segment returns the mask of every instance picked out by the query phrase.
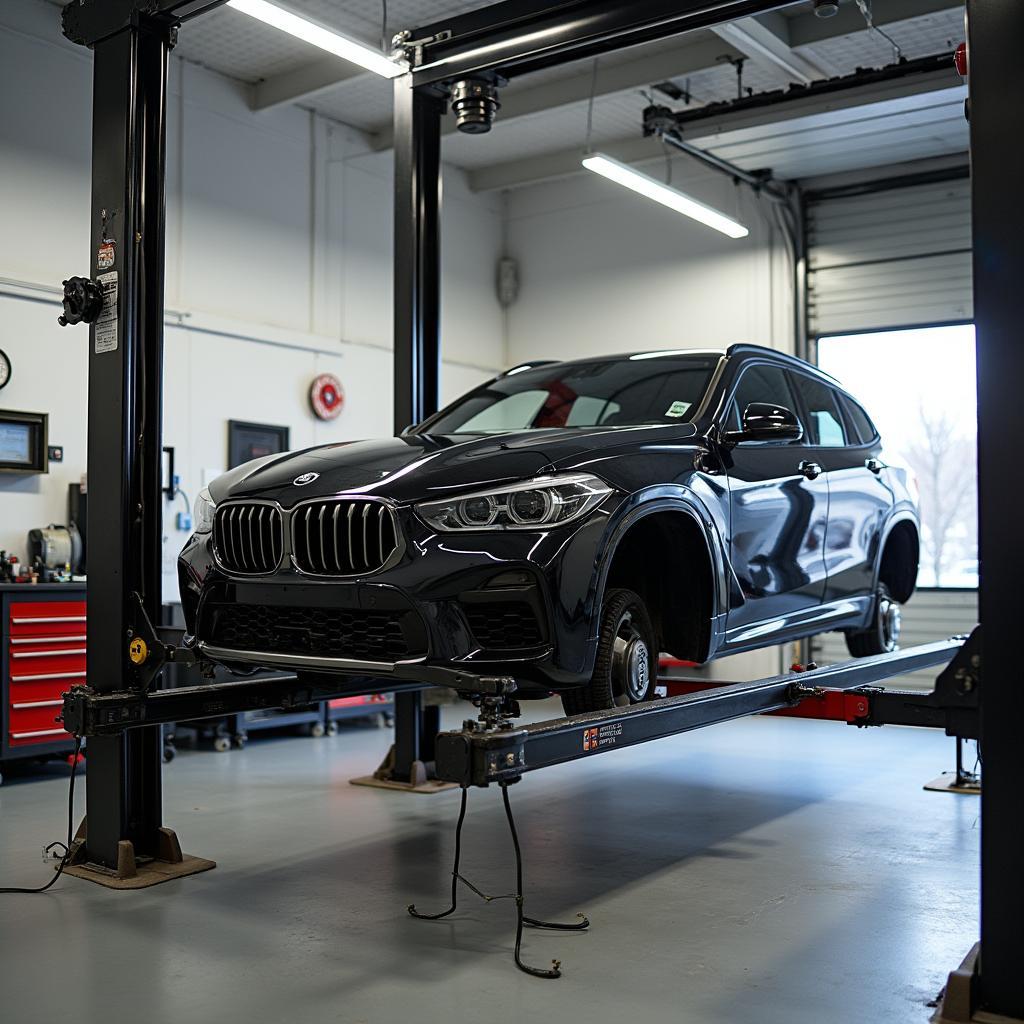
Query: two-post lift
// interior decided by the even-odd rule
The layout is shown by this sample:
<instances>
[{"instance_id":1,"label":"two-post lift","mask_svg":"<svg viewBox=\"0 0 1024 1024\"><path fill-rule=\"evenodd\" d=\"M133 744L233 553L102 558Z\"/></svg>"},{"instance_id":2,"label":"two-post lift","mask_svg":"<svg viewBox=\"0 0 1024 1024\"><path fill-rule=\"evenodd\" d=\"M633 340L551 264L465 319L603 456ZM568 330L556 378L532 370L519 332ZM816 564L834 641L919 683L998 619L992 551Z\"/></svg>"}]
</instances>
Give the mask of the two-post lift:
<instances>
[{"instance_id":1,"label":"two-post lift","mask_svg":"<svg viewBox=\"0 0 1024 1024\"><path fill-rule=\"evenodd\" d=\"M1024 705L1013 627L1019 565L1016 518L1000 453L1008 439L1024 437L1024 409L1016 384L1024 378L1024 348L1017 339L1023 319L1024 209L1005 202L1024 175L1024 148L1011 131L1022 104L1015 41L1024 37L1024 8L1015 0L968 0L976 315L979 363L979 479L986 692L980 703L981 631L962 646L959 640L770 679L690 690L649 704L519 727L514 723L514 679L494 678L466 681L482 712L460 731L439 734L413 688L399 693L394 774L406 777L414 761L435 759L438 777L463 786L462 823L468 786L501 785L519 862L507 786L529 771L756 713L775 712L832 718L858 725L894 723L938 727L957 737L981 738L984 748L981 942L958 971L964 1020L977 1008L1024 1020L1024 977L1019 970L1019 926L1024 917L1024 831L1018 811L1024 752L1018 736ZM250 681L169 690L155 688L161 665L184 656L153 631L160 605L160 483L166 85L168 58L179 25L221 5L225 0L75 0L64 9L65 35L95 50L91 277L68 283L68 322L90 321L89 468L92 499L88 687L66 698L64 724L89 740L87 819L75 856L94 877L111 879L158 864L160 878L212 866L183 860L172 831L162 827L159 723L330 697L330 685ZM395 83L395 428L421 420L437 407L439 368L440 120L454 94L486 106L502 79L782 6L779 0L510 0L396 37L411 66ZM872 684L907 671L949 662L932 694L881 691ZM517 958L523 925L546 925L523 915L519 864ZM456 862L451 895L462 881Z\"/></svg>"}]
</instances>

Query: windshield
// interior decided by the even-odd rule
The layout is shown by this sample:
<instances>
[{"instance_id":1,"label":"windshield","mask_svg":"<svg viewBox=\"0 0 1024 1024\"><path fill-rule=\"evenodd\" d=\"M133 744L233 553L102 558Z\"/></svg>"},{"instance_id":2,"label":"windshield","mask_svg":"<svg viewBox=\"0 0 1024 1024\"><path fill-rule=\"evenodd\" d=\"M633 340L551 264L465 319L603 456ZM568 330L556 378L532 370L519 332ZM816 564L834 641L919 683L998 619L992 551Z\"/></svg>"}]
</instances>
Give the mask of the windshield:
<instances>
[{"instance_id":1,"label":"windshield","mask_svg":"<svg viewBox=\"0 0 1024 1024\"><path fill-rule=\"evenodd\" d=\"M513 372L472 391L423 426L436 434L491 433L537 429L606 426L630 426L687 422L699 406L719 357L713 356L648 355L538 366Z\"/></svg>"}]
</instances>

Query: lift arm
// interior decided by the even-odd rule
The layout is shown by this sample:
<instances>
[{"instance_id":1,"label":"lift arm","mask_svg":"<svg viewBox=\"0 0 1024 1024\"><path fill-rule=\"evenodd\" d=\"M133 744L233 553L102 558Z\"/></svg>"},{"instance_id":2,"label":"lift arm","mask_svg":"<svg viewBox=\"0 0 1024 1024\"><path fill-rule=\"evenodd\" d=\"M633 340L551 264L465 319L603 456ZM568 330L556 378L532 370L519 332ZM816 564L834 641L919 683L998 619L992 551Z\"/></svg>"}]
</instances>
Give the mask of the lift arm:
<instances>
[{"instance_id":1,"label":"lift arm","mask_svg":"<svg viewBox=\"0 0 1024 1024\"><path fill-rule=\"evenodd\" d=\"M954 735L976 736L978 685L973 685L958 699L954 693L944 694L941 681L932 694L889 694L863 689L871 684L895 675L945 664L965 645L962 637L803 672L794 672L752 682L727 684L666 699L517 727L482 728L475 722L467 722L462 730L441 733L436 743L437 778L469 787L514 781L530 771L752 715L798 707L803 702L823 700L831 693L858 691L867 704L862 724L900 723L964 729ZM950 718L950 708L955 705L960 719ZM949 670L956 670L961 660L959 656Z\"/></svg>"}]
</instances>

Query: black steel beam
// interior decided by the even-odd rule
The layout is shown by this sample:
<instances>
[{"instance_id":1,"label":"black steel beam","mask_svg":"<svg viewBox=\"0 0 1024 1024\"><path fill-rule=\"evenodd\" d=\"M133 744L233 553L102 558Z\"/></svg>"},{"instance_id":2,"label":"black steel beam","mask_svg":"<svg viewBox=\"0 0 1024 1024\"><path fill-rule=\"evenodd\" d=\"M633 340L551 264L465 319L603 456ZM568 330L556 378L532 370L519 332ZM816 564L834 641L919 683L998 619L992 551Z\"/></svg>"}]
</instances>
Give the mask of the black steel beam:
<instances>
[{"instance_id":1,"label":"black steel beam","mask_svg":"<svg viewBox=\"0 0 1024 1024\"><path fill-rule=\"evenodd\" d=\"M293 674L250 680L174 688L143 694L129 690L100 694L89 688L78 687L66 695L61 720L69 733L89 739L90 773L92 769L92 749L97 742L156 725L238 714L254 710L291 709L341 697L396 691L401 696L422 687L422 683L367 678L363 679L321 676L296 678Z\"/></svg>"},{"instance_id":2,"label":"black steel beam","mask_svg":"<svg viewBox=\"0 0 1024 1024\"><path fill-rule=\"evenodd\" d=\"M413 46L413 78L416 85L433 84L488 70L499 70L508 77L575 60L786 6L786 0L630 0L571 0L559 3L544 3L533 0L507 0L464 15L421 26L410 33Z\"/></svg>"},{"instance_id":3,"label":"black steel beam","mask_svg":"<svg viewBox=\"0 0 1024 1024\"><path fill-rule=\"evenodd\" d=\"M440 225L441 203L440 159L440 119L444 112L443 100L411 87L408 75L395 80L394 105L395 166L394 259L394 422L396 435L408 426L420 422L438 410L440 353Z\"/></svg>"},{"instance_id":4,"label":"black steel beam","mask_svg":"<svg viewBox=\"0 0 1024 1024\"><path fill-rule=\"evenodd\" d=\"M128 27L157 26L162 33L172 31L181 23L225 4L228 0L73 0L64 7L62 15L63 30L66 37L76 43L91 47Z\"/></svg>"},{"instance_id":5,"label":"black steel beam","mask_svg":"<svg viewBox=\"0 0 1024 1024\"><path fill-rule=\"evenodd\" d=\"M1022 567L1019 511L1015 485L1008 486L1006 452L1024 437L1024 407L1019 394L1024 375L1024 346L1021 342L1021 325L1024 321L1024 209L1018 199L1024 168L1024 145L1015 130L1024 104L1024 83L1020 71L1020 43L1024 36L1024 5L1018 0L967 0L968 25L974 291L978 376L978 468L980 576L980 614L984 627L984 670L987 681L981 715L984 780L982 791L981 861L982 869L980 987L983 1010L1024 1020L1024 973L1021 969L1021 930L1024 919L1024 819L1021 813L1021 794L1024 787L1024 744L1020 738L1024 717L1024 668L1017 645Z\"/></svg>"},{"instance_id":6,"label":"black steel beam","mask_svg":"<svg viewBox=\"0 0 1024 1024\"><path fill-rule=\"evenodd\" d=\"M791 673L752 682L730 684L678 697L511 728L483 731L473 727L438 735L436 751L437 777L461 785L485 786L491 783L514 780L530 771L740 718L793 706L816 693L815 688L853 690L896 675L948 663L964 642L959 638L799 673ZM937 719L923 724L939 725Z\"/></svg>"}]
</instances>

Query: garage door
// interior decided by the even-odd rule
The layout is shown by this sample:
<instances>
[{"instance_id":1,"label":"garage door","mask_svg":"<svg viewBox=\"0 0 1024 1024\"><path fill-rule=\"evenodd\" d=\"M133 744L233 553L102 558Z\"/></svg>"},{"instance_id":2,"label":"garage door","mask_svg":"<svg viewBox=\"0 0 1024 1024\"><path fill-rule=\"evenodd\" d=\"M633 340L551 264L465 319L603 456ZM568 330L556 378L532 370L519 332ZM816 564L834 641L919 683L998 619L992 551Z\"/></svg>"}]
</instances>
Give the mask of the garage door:
<instances>
[{"instance_id":1,"label":"garage door","mask_svg":"<svg viewBox=\"0 0 1024 1024\"><path fill-rule=\"evenodd\" d=\"M869 186L809 194L807 208L808 242L807 300L809 336L969 320L972 316L970 184L966 176L953 180L880 188Z\"/></svg>"}]
</instances>

